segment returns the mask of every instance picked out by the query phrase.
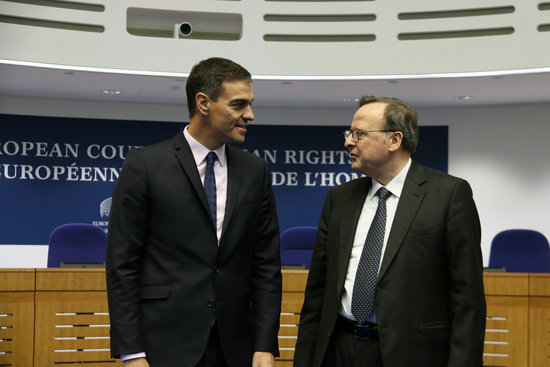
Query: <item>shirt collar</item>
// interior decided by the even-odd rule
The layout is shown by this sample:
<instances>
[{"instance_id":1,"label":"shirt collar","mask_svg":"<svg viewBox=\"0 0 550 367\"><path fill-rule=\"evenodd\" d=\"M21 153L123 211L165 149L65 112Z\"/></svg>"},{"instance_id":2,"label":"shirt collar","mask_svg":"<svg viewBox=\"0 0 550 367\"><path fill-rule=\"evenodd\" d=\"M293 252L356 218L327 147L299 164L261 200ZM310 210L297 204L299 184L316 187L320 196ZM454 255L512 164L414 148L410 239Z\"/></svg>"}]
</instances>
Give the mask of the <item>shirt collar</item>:
<instances>
[{"instance_id":1,"label":"shirt collar","mask_svg":"<svg viewBox=\"0 0 550 367\"><path fill-rule=\"evenodd\" d=\"M205 147L196 140L191 135L188 131L188 125L184 128L183 133L189 145L193 155L195 161L197 166L205 160L207 155L211 151ZM225 144L214 150L213 150L216 154L219 162L222 167L226 164Z\"/></svg>"},{"instance_id":2,"label":"shirt collar","mask_svg":"<svg viewBox=\"0 0 550 367\"><path fill-rule=\"evenodd\" d=\"M410 156L406 165L397 176L396 176L385 186L387 190L389 190L392 194L398 198L400 197L402 192L406 177L411 165L412 161ZM370 200L375 195L379 188L384 186L379 183L373 179L370 179L372 183L368 193L367 199Z\"/></svg>"}]
</instances>

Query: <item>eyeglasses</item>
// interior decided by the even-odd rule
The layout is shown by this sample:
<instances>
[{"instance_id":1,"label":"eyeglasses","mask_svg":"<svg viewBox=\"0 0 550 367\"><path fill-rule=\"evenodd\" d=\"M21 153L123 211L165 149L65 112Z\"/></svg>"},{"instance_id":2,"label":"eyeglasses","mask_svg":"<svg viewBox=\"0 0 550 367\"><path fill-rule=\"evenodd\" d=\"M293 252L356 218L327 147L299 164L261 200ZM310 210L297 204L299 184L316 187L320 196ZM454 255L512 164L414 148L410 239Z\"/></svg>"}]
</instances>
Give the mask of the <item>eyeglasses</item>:
<instances>
[{"instance_id":1,"label":"eyeglasses","mask_svg":"<svg viewBox=\"0 0 550 367\"><path fill-rule=\"evenodd\" d=\"M361 137L366 136L370 133L373 132L394 132L399 130L379 129L375 129L377 130L345 130L343 133L346 140L348 139L350 135L351 135L354 142L358 142L361 138Z\"/></svg>"}]
</instances>

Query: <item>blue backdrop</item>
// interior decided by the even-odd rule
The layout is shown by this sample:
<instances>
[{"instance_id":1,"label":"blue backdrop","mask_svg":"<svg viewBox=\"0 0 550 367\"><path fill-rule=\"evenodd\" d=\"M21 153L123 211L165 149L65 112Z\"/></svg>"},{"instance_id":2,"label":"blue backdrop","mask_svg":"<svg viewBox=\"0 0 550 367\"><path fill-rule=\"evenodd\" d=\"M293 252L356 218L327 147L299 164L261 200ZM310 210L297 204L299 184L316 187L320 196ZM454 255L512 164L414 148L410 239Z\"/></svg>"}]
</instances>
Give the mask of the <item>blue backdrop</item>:
<instances>
[{"instance_id":1,"label":"blue backdrop","mask_svg":"<svg viewBox=\"0 0 550 367\"><path fill-rule=\"evenodd\" d=\"M184 127L184 123L83 119L6 115L0 116L0 244L47 244L50 233L58 225L74 222L92 223L107 229L111 194L126 153L136 147L150 144L173 137ZM346 126L292 126L251 124L248 129L246 143L239 147L265 158L271 171L274 193L276 198L281 232L293 225L316 225L326 192L331 187L357 177L357 173L351 170L342 132ZM444 126L420 127L419 147L413 158L423 164L445 171L448 166L448 128Z\"/></svg>"}]
</instances>

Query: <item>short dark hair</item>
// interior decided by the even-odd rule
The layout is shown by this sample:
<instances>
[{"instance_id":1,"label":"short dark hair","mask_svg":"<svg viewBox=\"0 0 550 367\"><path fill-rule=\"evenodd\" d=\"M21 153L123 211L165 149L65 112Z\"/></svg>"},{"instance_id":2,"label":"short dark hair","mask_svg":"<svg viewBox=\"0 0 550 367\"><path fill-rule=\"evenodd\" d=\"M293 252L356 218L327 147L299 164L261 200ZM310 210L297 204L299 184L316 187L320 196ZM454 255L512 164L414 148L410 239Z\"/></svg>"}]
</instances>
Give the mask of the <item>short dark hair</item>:
<instances>
[{"instance_id":1,"label":"short dark hair","mask_svg":"<svg viewBox=\"0 0 550 367\"><path fill-rule=\"evenodd\" d=\"M402 132L403 136L402 144L405 150L412 154L415 152L418 142L419 131L416 110L409 104L399 99L392 97L372 96L363 96L359 102L359 107L371 103L379 102L387 104L384 113L384 117L385 129L398 131Z\"/></svg>"},{"instance_id":2,"label":"short dark hair","mask_svg":"<svg viewBox=\"0 0 550 367\"><path fill-rule=\"evenodd\" d=\"M195 96L200 92L204 93L216 102L221 93L223 82L240 80L252 82L251 75L244 67L230 60L224 58L215 57L206 59L193 66L186 83L186 90L189 114L190 118L194 116L197 109Z\"/></svg>"}]
</instances>

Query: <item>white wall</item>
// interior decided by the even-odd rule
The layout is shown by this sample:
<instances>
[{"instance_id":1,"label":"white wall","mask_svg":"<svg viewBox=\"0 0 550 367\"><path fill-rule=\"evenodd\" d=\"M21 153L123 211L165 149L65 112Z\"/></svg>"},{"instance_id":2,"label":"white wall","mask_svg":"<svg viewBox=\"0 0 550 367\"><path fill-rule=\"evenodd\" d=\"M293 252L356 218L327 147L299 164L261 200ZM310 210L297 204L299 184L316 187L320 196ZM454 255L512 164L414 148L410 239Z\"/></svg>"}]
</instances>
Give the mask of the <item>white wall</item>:
<instances>
[{"instance_id":1,"label":"white wall","mask_svg":"<svg viewBox=\"0 0 550 367\"><path fill-rule=\"evenodd\" d=\"M472 186L482 222L482 246L485 261L487 265L492 238L500 231L512 228L526 228L538 230L550 239L550 220L545 212L550 206L550 104L469 107L429 108L419 109L420 125L449 125L449 173L467 179ZM60 101L0 96L0 109L1 113L75 117L154 120L165 121L186 121L185 106L164 105L126 104L74 101ZM355 109L323 109L255 108L256 123L263 124L349 125ZM0 247L0 267L46 267L47 246L4 246Z\"/></svg>"},{"instance_id":2,"label":"white wall","mask_svg":"<svg viewBox=\"0 0 550 367\"><path fill-rule=\"evenodd\" d=\"M467 179L472 185L482 224L482 244L485 262L488 262L491 240L499 232L506 229L523 228L538 230L550 240L550 220L546 212L550 206L550 145L548 141L550 134L550 104L540 105L437 109L421 110L421 121L425 124L449 124L449 173Z\"/></svg>"}]
</instances>

